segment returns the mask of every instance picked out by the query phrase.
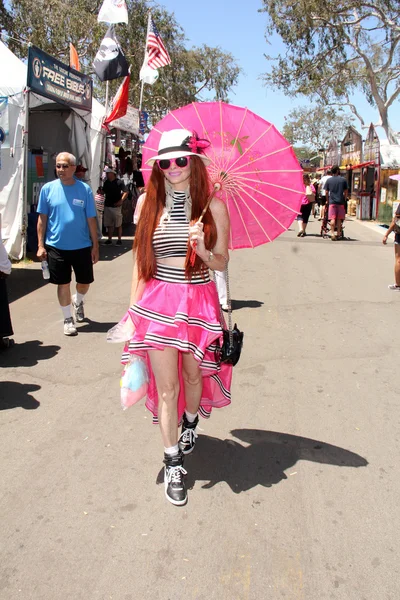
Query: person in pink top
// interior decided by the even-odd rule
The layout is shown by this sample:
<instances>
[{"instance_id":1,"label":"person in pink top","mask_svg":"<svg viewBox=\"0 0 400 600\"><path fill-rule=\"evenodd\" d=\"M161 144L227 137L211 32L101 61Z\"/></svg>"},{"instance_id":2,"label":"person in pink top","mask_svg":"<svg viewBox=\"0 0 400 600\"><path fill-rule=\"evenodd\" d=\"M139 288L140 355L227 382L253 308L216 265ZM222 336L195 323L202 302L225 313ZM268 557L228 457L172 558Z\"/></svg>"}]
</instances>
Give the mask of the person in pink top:
<instances>
[{"instance_id":1,"label":"person in pink top","mask_svg":"<svg viewBox=\"0 0 400 600\"><path fill-rule=\"evenodd\" d=\"M305 188L305 194L301 206L300 213L297 218L298 223L299 227L299 231L297 237L306 237L306 230L309 219L312 209L313 204L315 200L315 188L311 183L310 178L308 174L304 173L303 176L303 181Z\"/></svg>"}]
</instances>

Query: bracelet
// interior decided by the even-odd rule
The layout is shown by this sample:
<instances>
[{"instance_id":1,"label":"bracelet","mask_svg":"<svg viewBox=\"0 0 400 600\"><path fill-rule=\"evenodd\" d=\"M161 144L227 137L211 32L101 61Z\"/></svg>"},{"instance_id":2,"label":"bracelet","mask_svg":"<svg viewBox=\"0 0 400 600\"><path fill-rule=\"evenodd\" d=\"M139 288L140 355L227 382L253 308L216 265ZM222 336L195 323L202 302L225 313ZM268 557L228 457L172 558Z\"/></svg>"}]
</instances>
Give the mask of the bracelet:
<instances>
[{"instance_id":1,"label":"bracelet","mask_svg":"<svg viewBox=\"0 0 400 600\"><path fill-rule=\"evenodd\" d=\"M207 260L204 260L203 258L203 262L208 263L212 261L214 257L214 255L212 251L210 249L209 254L209 256Z\"/></svg>"}]
</instances>

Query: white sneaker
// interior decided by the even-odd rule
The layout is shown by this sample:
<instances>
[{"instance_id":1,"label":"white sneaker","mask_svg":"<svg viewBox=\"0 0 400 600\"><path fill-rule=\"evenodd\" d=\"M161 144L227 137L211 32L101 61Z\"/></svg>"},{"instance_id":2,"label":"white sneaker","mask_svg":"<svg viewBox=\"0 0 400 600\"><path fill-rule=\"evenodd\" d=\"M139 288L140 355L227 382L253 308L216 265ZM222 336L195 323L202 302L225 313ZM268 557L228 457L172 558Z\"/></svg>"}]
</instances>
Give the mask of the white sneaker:
<instances>
[{"instance_id":1,"label":"white sneaker","mask_svg":"<svg viewBox=\"0 0 400 600\"><path fill-rule=\"evenodd\" d=\"M390 284L389 286L388 284L388 289L395 291L400 291L400 286L399 286L395 284Z\"/></svg>"},{"instance_id":2,"label":"white sneaker","mask_svg":"<svg viewBox=\"0 0 400 600\"><path fill-rule=\"evenodd\" d=\"M76 302L76 295L72 295L72 305L75 315L75 319L77 323L83 322L85 318L84 312L83 299L78 305Z\"/></svg>"},{"instance_id":3,"label":"white sneaker","mask_svg":"<svg viewBox=\"0 0 400 600\"><path fill-rule=\"evenodd\" d=\"M64 320L64 334L67 336L74 336L78 333L74 323L74 319L71 317Z\"/></svg>"},{"instance_id":4,"label":"white sneaker","mask_svg":"<svg viewBox=\"0 0 400 600\"><path fill-rule=\"evenodd\" d=\"M222 310L227 311L228 311L229 307L227 303L225 303L221 305Z\"/></svg>"}]
</instances>

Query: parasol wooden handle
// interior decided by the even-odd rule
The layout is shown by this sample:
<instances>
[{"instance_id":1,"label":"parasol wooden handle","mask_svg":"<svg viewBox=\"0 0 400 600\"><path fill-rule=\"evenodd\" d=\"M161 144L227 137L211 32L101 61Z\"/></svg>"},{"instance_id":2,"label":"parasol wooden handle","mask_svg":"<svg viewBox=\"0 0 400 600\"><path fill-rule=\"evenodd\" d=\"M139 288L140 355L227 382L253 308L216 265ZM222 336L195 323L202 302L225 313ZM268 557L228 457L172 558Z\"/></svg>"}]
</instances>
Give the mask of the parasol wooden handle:
<instances>
[{"instance_id":1,"label":"parasol wooden handle","mask_svg":"<svg viewBox=\"0 0 400 600\"><path fill-rule=\"evenodd\" d=\"M217 191L221 190L221 183L217 182L213 184L213 189L207 200L207 202L197 222L200 223L202 222L203 218L209 207L211 202L215 195ZM195 251L197 244L196 240L192 248L192 252L190 258L190 265L193 267L196 259L196 253Z\"/></svg>"}]
</instances>

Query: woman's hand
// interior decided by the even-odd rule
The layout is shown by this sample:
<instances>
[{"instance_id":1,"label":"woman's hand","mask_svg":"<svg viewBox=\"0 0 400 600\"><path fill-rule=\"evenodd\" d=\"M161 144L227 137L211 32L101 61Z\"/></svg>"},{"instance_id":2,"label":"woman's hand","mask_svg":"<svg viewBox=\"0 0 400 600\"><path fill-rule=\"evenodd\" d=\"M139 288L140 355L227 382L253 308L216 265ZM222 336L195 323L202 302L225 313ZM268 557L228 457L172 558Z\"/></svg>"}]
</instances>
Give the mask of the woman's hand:
<instances>
[{"instance_id":1,"label":"woman's hand","mask_svg":"<svg viewBox=\"0 0 400 600\"><path fill-rule=\"evenodd\" d=\"M200 258L204 258L208 254L204 243L204 239L203 222L197 222L189 227L189 238L190 244L192 248Z\"/></svg>"}]
</instances>

